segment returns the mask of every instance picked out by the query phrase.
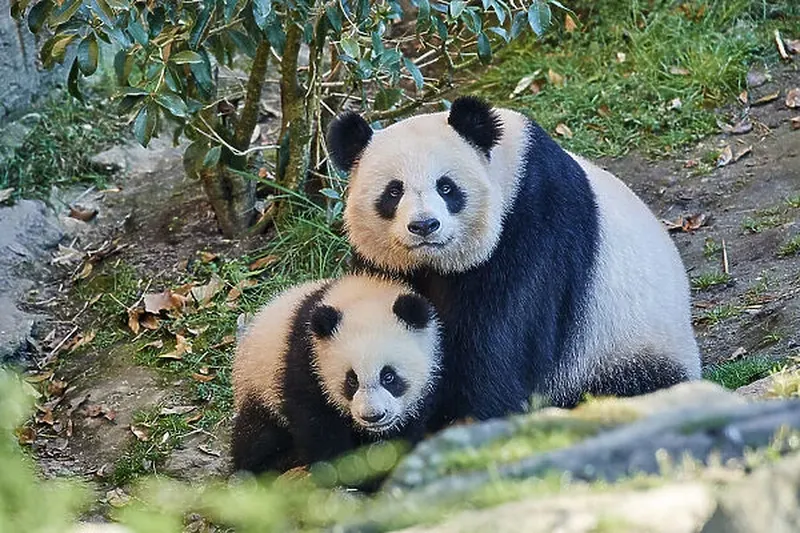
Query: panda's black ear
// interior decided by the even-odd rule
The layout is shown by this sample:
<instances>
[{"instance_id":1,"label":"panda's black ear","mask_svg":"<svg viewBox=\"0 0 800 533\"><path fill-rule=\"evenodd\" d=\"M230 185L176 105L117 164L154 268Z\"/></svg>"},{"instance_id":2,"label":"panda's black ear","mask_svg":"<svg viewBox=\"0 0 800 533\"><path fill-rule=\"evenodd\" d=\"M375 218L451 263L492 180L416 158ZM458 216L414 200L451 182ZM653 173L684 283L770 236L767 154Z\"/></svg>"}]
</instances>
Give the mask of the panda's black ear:
<instances>
[{"instance_id":1,"label":"panda's black ear","mask_svg":"<svg viewBox=\"0 0 800 533\"><path fill-rule=\"evenodd\" d=\"M404 294L397 297L392 309L395 315L402 321L410 327L414 329L424 329L429 325L434 316L434 310L431 304L424 298L418 295L412 294Z\"/></svg>"},{"instance_id":2,"label":"panda's black ear","mask_svg":"<svg viewBox=\"0 0 800 533\"><path fill-rule=\"evenodd\" d=\"M327 137L328 150L335 166L343 172L350 172L355 163L372 138L373 132L368 123L357 113L350 111L345 111L336 117L329 126Z\"/></svg>"},{"instance_id":3,"label":"panda's black ear","mask_svg":"<svg viewBox=\"0 0 800 533\"><path fill-rule=\"evenodd\" d=\"M489 158L491 150L502 138L502 122L500 117L487 102L477 97L471 96L464 96L453 100L448 118L448 124L456 130L462 137L473 145Z\"/></svg>"},{"instance_id":4,"label":"panda's black ear","mask_svg":"<svg viewBox=\"0 0 800 533\"><path fill-rule=\"evenodd\" d=\"M340 312L333 307L326 305L320 305L312 311L309 325L313 334L319 338L328 338L335 332L341 320L342 316Z\"/></svg>"}]
</instances>

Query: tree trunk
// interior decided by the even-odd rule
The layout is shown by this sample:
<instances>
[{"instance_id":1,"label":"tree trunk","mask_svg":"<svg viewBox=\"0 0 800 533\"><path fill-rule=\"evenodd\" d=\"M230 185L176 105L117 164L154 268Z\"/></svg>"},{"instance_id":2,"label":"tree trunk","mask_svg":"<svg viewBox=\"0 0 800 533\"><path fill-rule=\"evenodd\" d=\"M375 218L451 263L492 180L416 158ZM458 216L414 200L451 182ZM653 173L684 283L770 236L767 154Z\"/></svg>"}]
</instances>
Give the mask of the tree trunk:
<instances>
[{"instance_id":1,"label":"tree trunk","mask_svg":"<svg viewBox=\"0 0 800 533\"><path fill-rule=\"evenodd\" d=\"M235 238L244 235L255 219L255 203L256 181L231 172L225 164L221 163L215 167L203 169L200 173L202 185L216 215L217 221L221 231L226 238Z\"/></svg>"}]
</instances>

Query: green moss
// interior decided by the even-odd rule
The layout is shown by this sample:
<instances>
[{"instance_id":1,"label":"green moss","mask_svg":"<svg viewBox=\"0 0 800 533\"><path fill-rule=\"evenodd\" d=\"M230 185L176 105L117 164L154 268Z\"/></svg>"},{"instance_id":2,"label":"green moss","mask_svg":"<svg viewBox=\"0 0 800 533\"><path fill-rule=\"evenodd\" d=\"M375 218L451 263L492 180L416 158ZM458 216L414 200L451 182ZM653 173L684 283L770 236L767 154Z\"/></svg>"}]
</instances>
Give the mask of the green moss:
<instances>
[{"instance_id":1,"label":"green moss","mask_svg":"<svg viewBox=\"0 0 800 533\"><path fill-rule=\"evenodd\" d=\"M704 378L717 383L729 389L735 389L767 376L780 362L770 358L762 357L748 357L739 360L723 363L709 367L704 370Z\"/></svg>"}]
</instances>

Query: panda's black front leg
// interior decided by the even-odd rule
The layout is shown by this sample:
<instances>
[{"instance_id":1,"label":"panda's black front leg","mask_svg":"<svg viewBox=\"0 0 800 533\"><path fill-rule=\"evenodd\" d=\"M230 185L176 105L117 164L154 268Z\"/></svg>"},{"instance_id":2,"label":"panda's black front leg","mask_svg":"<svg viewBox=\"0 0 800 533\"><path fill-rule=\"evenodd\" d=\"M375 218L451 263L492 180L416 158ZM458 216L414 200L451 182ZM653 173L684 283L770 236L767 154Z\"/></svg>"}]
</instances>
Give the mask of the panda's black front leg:
<instances>
[{"instance_id":1,"label":"panda's black front leg","mask_svg":"<svg viewBox=\"0 0 800 533\"><path fill-rule=\"evenodd\" d=\"M349 425L341 416L326 405L321 405L314 409L307 410L300 408L291 409L289 415L291 432L295 446L295 451L299 460L302 464L309 465L316 462L332 460L357 446Z\"/></svg>"}]
</instances>

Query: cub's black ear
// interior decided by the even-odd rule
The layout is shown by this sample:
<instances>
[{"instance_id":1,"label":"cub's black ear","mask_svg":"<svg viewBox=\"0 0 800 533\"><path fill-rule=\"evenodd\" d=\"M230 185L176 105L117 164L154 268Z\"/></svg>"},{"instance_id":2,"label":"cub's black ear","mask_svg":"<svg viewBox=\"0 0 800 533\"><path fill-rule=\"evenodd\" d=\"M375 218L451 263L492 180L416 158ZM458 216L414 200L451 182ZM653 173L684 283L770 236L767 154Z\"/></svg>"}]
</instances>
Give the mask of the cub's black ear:
<instances>
[{"instance_id":1,"label":"cub's black ear","mask_svg":"<svg viewBox=\"0 0 800 533\"><path fill-rule=\"evenodd\" d=\"M368 123L357 113L350 111L345 111L336 117L331 123L328 130L327 139L329 152L335 166L343 172L350 172L355 163L372 138L373 132Z\"/></svg>"},{"instance_id":2,"label":"cub's black ear","mask_svg":"<svg viewBox=\"0 0 800 533\"><path fill-rule=\"evenodd\" d=\"M310 319L310 328L313 334L319 338L328 338L335 332L341 320L342 316L340 312L333 307L326 305L320 305L313 310Z\"/></svg>"},{"instance_id":3,"label":"cub's black ear","mask_svg":"<svg viewBox=\"0 0 800 533\"><path fill-rule=\"evenodd\" d=\"M412 294L404 294L397 297L392 309L395 315L402 321L412 328L417 329L423 329L427 327L431 321L434 315L434 310L430 303L421 296Z\"/></svg>"},{"instance_id":4,"label":"cub's black ear","mask_svg":"<svg viewBox=\"0 0 800 533\"><path fill-rule=\"evenodd\" d=\"M478 97L470 96L458 97L453 101L448 118L448 124L456 130L462 137L473 145L489 158L491 150L502 138L502 122L499 116L488 103Z\"/></svg>"}]
</instances>

